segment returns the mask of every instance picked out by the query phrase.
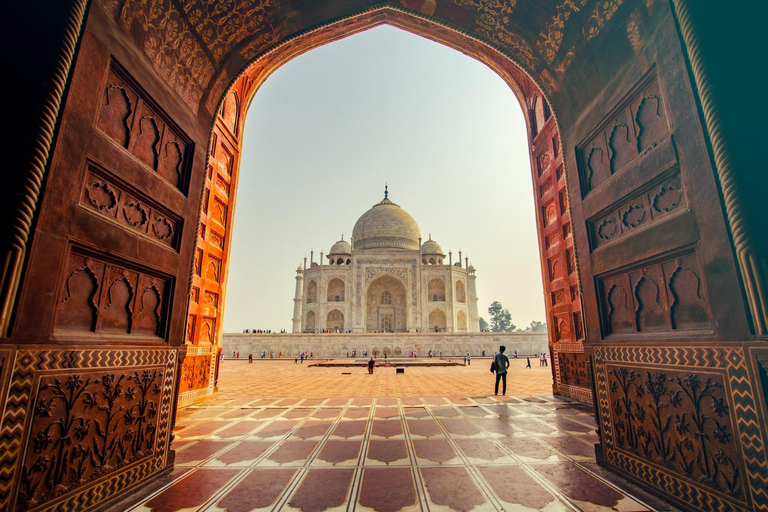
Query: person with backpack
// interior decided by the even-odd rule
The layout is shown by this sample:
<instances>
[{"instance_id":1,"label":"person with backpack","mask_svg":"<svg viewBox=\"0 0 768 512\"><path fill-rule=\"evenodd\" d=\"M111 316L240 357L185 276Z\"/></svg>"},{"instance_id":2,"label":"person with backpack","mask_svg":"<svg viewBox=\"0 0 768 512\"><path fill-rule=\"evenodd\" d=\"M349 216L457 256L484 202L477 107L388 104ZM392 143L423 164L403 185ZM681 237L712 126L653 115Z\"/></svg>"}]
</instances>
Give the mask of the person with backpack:
<instances>
[{"instance_id":1,"label":"person with backpack","mask_svg":"<svg viewBox=\"0 0 768 512\"><path fill-rule=\"evenodd\" d=\"M503 380L502 396L506 394L507 380L507 372L510 365L509 358L504 353L506 348L503 344L499 348L499 352L494 356L494 360L491 366L491 371L496 373L495 388L495 395L498 395L499 381Z\"/></svg>"}]
</instances>

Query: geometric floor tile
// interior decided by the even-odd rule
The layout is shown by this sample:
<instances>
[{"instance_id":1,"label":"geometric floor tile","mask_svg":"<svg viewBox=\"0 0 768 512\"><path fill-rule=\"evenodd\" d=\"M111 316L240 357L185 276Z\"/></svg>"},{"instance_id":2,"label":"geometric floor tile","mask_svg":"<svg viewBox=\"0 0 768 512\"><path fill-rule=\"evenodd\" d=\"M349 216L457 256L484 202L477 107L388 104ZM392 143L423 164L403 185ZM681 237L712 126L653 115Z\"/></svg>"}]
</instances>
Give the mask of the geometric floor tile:
<instances>
[{"instance_id":1,"label":"geometric floor tile","mask_svg":"<svg viewBox=\"0 0 768 512\"><path fill-rule=\"evenodd\" d=\"M451 382L442 384L453 392L441 394L435 382L411 374L411 381L390 379L383 397L312 395L325 385L320 378L309 388L301 388L308 396L247 396L248 380L239 391L178 410L174 444L176 467L165 486L147 496L138 497L126 510L165 512L249 512L253 510L319 512L403 512L578 511L622 511L675 510L639 491L628 489L621 479L596 466L594 455L595 429L585 405L542 393L536 396L488 396L492 383L485 366L477 378L485 378L486 394L459 395ZM406 392L396 397L398 388L411 385L425 388L424 395ZM512 391L527 385L512 372ZM361 383L370 376L360 373ZM293 370L312 372L306 367Z\"/></svg>"}]
</instances>

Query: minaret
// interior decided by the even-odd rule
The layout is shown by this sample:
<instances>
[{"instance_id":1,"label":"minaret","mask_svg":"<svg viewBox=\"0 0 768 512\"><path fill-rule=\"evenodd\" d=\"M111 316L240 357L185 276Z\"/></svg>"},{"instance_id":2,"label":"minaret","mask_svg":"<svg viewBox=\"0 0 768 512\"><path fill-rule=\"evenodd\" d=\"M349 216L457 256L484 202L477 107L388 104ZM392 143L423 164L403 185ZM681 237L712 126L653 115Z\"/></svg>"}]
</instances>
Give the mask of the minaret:
<instances>
[{"instance_id":1,"label":"minaret","mask_svg":"<svg viewBox=\"0 0 768 512\"><path fill-rule=\"evenodd\" d=\"M301 266L299 266L296 271L296 285L294 303L294 312L292 320L293 324L293 333L302 333L303 301L303 270Z\"/></svg>"},{"instance_id":2,"label":"minaret","mask_svg":"<svg viewBox=\"0 0 768 512\"><path fill-rule=\"evenodd\" d=\"M477 294L475 270L471 265L468 268L467 280L468 288L468 296L469 321L468 330L471 332L480 332L479 322L478 299Z\"/></svg>"}]
</instances>

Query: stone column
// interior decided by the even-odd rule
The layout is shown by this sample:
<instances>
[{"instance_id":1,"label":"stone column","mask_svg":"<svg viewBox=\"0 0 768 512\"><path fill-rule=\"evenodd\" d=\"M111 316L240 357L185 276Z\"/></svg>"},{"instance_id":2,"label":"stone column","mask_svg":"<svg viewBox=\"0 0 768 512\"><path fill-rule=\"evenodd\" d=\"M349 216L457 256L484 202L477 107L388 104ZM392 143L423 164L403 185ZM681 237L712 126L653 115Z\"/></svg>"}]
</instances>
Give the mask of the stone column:
<instances>
[{"instance_id":1,"label":"stone column","mask_svg":"<svg viewBox=\"0 0 768 512\"><path fill-rule=\"evenodd\" d=\"M302 333L303 301L303 270L299 267L296 272L296 285L294 303L294 312L292 320L293 324L293 333Z\"/></svg>"}]
</instances>

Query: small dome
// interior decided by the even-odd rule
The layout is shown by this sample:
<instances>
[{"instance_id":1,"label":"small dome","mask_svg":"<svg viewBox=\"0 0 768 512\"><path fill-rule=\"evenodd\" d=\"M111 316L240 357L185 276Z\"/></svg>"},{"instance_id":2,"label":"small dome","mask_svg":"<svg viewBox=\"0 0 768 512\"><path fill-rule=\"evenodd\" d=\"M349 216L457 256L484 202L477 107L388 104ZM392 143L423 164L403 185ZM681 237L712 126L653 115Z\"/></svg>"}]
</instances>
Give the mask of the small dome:
<instances>
[{"instance_id":1,"label":"small dome","mask_svg":"<svg viewBox=\"0 0 768 512\"><path fill-rule=\"evenodd\" d=\"M467 269L468 272L470 273L474 273L476 270L474 266L470 265Z\"/></svg>"},{"instance_id":2,"label":"small dome","mask_svg":"<svg viewBox=\"0 0 768 512\"><path fill-rule=\"evenodd\" d=\"M418 225L411 215L387 198L385 193L385 198L362 215L355 224L353 231L353 236L355 244L355 250L361 250L383 248L391 248L413 250L418 250L420 234Z\"/></svg>"},{"instance_id":3,"label":"small dome","mask_svg":"<svg viewBox=\"0 0 768 512\"><path fill-rule=\"evenodd\" d=\"M431 239L431 234L430 237L427 241L422 244L422 254L427 255L437 255L444 256L443 250L439 244Z\"/></svg>"},{"instance_id":4,"label":"small dome","mask_svg":"<svg viewBox=\"0 0 768 512\"><path fill-rule=\"evenodd\" d=\"M351 245L346 241L342 239L336 242L331 248L327 256L336 255L351 255Z\"/></svg>"}]
</instances>

